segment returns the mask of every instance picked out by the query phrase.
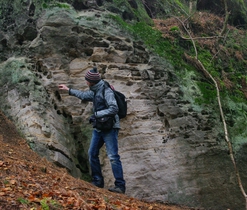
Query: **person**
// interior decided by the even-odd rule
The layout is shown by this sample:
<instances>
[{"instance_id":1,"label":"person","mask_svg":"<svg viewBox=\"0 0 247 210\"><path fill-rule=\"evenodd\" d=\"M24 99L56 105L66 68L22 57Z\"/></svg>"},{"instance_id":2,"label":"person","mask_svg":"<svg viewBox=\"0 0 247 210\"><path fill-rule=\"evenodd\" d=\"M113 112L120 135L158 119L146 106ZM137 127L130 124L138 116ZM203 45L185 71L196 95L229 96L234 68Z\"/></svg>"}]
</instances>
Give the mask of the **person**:
<instances>
[{"instance_id":1,"label":"person","mask_svg":"<svg viewBox=\"0 0 247 210\"><path fill-rule=\"evenodd\" d=\"M110 87L104 86L104 80L102 80L98 71L96 67L95 67L86 73L85 78L90 90L83 91L72 89L63 84L59 85L59 89L68 91L69 95L74 96L82 100L89 101L93 101L93 110L94 114L93 118L97 117L98 118L113 115L115 119L113 127L109 130L105 131L94 128L92 134L92 136L88 152L90 168L91 168L92 184L100 188L104 188L104 178L102 174L99 157L99 153L101 148L105 144L108 157L110 161L113 175L115 179L114 186L107 189L112 192L120 193L124 194L126 189L125 185L125 181L123 175L123 170L122 165L118 151L118 134L120 127L120 122L118 114L118 106L113 92ZM105 91L103 94L103 90Z\"/></svg>"}]
</instances>

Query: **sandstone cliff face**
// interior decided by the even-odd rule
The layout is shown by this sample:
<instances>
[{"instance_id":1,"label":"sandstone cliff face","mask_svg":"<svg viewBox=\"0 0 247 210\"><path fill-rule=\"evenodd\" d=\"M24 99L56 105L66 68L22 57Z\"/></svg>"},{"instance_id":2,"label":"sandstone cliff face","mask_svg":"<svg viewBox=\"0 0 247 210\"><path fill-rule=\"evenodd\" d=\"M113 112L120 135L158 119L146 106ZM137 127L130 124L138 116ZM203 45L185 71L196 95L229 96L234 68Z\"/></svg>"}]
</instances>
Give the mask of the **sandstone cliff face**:
<instances>
[{"instance_id":1,"label":"sandstone cliff face","mask_svg":"<svg viewBox=\"0 0 247 210\"><path fill-rule=\"evenodd\" d=\"M40 16L34 29L33 38L22 40L20 55L11 56L1 64L1 70L6 80L1 79L2 89L1 96L1 109L16 122L32 148L42 156L66 168L73 176L80 177L89 171L87 164L87 150L90 139L91 128L88 122L92 105L70 96L66 92L58 91L58 84L62 83L74 88L82 90L87 88L84 78L85 72L93 66L97 66L103 78L109 82L118 90L124 93L128 99L128 116L121 121L121 129L119 137L119 150L124 169L124 173L127 184L127 194L134 197L151 201L169 202L213 209L233 209L237 206L242 207L242 200L237 186L230 159L222 136L220 120L213 111L194 107L185 98L179 82L176 78L172 67L167 61L156 56L149 52L141 42L136 41L119 29L111 20L106 18L109 13L92 10L77 13L73 10L49 9ZM105 176L106 188L114 183L106 153L102 151L101 156L103 172ZM9 37L5 36L6 44L11 44Z\"/></svg>"}]
</instances>

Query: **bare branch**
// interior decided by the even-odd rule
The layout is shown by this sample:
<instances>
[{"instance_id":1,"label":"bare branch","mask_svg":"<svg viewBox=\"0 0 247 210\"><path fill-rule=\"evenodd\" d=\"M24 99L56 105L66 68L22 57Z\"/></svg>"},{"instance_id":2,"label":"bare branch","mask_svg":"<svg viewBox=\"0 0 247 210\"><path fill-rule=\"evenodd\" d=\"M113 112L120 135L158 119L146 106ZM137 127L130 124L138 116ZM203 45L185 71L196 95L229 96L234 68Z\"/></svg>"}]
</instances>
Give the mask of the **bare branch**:
<instances>
[{"instance_id":1,"label":"bare branch","mask_svg":"<svg viewBox=\"0 0 247 210\"><path fill-rule=\"evenodd\" d=\"M225 38L224 36L211 36L209 37L192 37L193 40L206 39L212 39ZM181 36L182 39L187 40L191 40L191 38L188 38Z\"/></svg>"},{"instance_id":2,"label":"bare branch","mask_svg":"<svg viewBox=\"0 0 247 210\"><path fill-rule=\"evenodd\" d=\"M187 28L184 24L184 22L182 22L179 18L175 17L173 18L175 18L180 22L185 30L189 36L191 41L192 41L195 52L195 56L197 60L198 54L197 49L194 41L191 35L191 34Z\"/></svg>"},{"instance_id":3,"label":"bare branch","mask_svg":"<svg viewBox=\"0 0 247 210\"><path fill-rule=\"evenodd\" d=\"M225 12L225 18L223 27L221 32L220 35L221 36L226 33L228 21L230 13L228 10L228 6L226 0L224 0Z\"/></svg>"}]
</instances>

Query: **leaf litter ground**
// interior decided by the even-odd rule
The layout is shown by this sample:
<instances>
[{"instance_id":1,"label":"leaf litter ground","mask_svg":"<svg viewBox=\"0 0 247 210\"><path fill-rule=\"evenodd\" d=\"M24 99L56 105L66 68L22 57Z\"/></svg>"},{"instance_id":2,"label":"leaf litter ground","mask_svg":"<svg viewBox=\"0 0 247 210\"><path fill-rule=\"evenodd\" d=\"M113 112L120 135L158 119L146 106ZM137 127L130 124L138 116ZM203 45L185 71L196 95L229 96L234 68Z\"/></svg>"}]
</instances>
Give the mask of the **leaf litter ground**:
<instances>
[{"instance_id":1,"label":"leaf litter ground","mask_svg":"<svg viewBox=\"0 0 247 210\"><path fill-rule=\"evenodd\" d=\"M55 165L31 150L26 142L18 133L13 123L9 120L0 111L0 178L1 182L0 189L0 210L25 209L34 210L49 209L51 210L56 209L60 210L64 209L87 210L108 210L112 209L119 210L177 210L192 209L190 208L168 204L152 203L145 202L125 195L113 193L105 189L96 188L89 183L73 177L64 169Z\"/></svg>"}]
</instances>

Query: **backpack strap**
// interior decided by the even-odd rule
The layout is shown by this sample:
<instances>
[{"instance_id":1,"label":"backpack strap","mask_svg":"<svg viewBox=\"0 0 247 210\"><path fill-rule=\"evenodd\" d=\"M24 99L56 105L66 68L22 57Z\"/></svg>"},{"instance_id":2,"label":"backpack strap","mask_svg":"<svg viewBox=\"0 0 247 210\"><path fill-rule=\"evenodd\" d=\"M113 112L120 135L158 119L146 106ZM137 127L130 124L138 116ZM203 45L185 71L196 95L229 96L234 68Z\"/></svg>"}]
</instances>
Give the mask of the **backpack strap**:
<instances>
[{"instance_id":1,"label":"backpack strap","mask_svg":"<svg viewBox=\"0 0 247 210\"><path fill-rule=\"evenodd\" d=\"M106 107L107 105L105 97L105 93L106 87L109 87L111 90L115 90L111 88L114 87L107 82L108 81L103 80L104 82L104 86L103 93L102 94L105 101Z\"/></svg>"}]
</instances>

